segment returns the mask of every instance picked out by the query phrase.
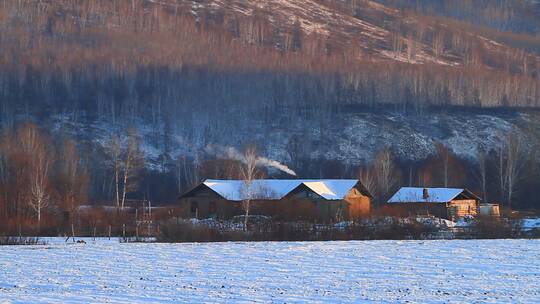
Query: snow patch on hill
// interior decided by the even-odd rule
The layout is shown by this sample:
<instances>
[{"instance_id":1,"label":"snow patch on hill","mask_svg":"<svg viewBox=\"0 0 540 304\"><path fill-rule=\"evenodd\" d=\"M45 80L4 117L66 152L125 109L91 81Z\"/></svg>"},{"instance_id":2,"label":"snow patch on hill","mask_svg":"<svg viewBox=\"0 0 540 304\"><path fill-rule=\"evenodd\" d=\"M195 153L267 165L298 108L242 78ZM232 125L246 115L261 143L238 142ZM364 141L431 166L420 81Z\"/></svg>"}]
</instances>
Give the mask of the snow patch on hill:
<instances>
[{"instance_id":1,"label":"snow patch on hill","mask_svg":"<svg viewBox=\"0 0 540 304\"><path fill-rule=\"evenodd\" d=\"M313 118L295 119L286 114L277 118L270 124L261 123L256 117L247 117L244 121L220 119L202 119L190 127L177 128L167 137L162 127L150 125L142 121L129 124L137 126L141 141L141 148L145 155L147 167L158 170L165 170L164 160L181 157L200 158L205 156L216 157L207 153L209 146L219 146L225 149L230 147L240 151L248 144L255 143L261 156L290 166L295 160L302 159L316 160L320 159L335 160L354 165L371 161L377 152L385 148L391 148L399 159L413 161L423 160L436 152L435 143L442 143L460 157L475 160L480 150L494 150L500 145L502 136L511 130L520 130L521 125L531 123L540 128L540 122L534 114L526 115L500 115L452 113L427 113L421 116L390 113L376 113L364 112L334 114L325 123ZM125 132L128 124L113 124L104 120L95 120L88 122L75 121L65 114L53 117L54 131L65 133L84 141L89 141L100 147L104 147L112 134ZM528 136L525 130L520 131L524 137Z\"/></svg>"}]
</instances>

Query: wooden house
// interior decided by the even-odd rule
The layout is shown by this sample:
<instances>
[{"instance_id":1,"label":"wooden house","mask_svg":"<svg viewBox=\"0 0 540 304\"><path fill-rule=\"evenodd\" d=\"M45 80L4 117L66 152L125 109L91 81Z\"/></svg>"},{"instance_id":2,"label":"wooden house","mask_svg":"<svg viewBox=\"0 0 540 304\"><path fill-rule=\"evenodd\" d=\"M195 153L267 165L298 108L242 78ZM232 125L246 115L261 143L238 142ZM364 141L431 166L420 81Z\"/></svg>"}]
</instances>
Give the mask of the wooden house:
<instances>
[{"instance_id":1,"label":"wooden house","mask_svg":"<svg viewBox=\"0 0 540 304\"><path fill-rule=\"evenodd\" d=\"M180 208L182 216L186 218L208 218L229 219L234 216L244 214L241 203L250 200L250 214L270 216L278 220L302 220L326 222L357 219L369 215L371 210L371 196L365 187L357 180L328 179L314 180L292 180L261 179L252 181L249 185L241 180L206 180L180 197Z\"/></svg>"},{"instance_id":2,"label":"wooden house","mask_svg":"<svg viewBox=\"0 0 540 304\"><path fill-rule=\"evenodd\" d=\"M425 188L403 187L389 199L387 203L394 208L403 216L429 215L452 220L466 216L477 216L479 211L480 198L467 189L449 188Z\"/></svg>"}]
</instances>

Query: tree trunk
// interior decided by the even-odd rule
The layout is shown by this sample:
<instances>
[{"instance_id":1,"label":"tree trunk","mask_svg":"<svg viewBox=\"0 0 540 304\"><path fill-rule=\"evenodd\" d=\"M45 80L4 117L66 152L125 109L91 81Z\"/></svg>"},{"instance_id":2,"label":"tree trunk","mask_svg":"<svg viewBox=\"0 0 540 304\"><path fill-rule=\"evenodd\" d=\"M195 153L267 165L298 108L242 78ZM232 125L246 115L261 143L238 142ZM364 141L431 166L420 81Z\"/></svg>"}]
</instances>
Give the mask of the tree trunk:
<instances>
[{"instance_id":1,"label":"tree trunk","mask_svg":"<svg viewBox=\"0 0 540 304\"><path fill-rule=\"evenodd\" d=\"M449 162L449 158L448 154L445 155L444 164L444 187L447 188L448 186L448 176Z\"/></svg>"},{"instance_id":2,"label":"tree trunk","mask_svg":"<svg viewBox=\"0 0 540 304\"><path fill-rule=\"evenodd\" d=\"M117 209L120 205L119 190L119 178L118 165L115 165L115 180L116 198L116 203Z\"/></svg>"},{"instance_id":3,"label":"tree trunk","mask_svg":"<svg viewBox=\"0 0 540 304\"><path fill-rule=\"evenodd\" d=\"M250 200L247 200L245 204L245 212L246 210L245 214L244 225L244 229L245 231L249 230L247 228L249 214L250 204Z\"/></svg>"},{"instance_id":4,"label":"tree trunk","mask_svg":"<svg viewBox=\"0 0 540 304\"><path fill-rule=\"evenodd\" d=\"M41 220L41 209L39 205L37 208L38 227L38 232L40 232Z\"/></svg>"},{"instance_id":5,"label":"tree trunk","mask_svg":"<svg viewBox=\"0 0 540 304\"><path fill-rule=\"evenodd\" d=\"M124 175L123 186L123 191L122 195L121 208L123 209L125 204L125 200L127 188L128 176L128 170L130 170L126 167Z\"/></svg>"}]
</instances>

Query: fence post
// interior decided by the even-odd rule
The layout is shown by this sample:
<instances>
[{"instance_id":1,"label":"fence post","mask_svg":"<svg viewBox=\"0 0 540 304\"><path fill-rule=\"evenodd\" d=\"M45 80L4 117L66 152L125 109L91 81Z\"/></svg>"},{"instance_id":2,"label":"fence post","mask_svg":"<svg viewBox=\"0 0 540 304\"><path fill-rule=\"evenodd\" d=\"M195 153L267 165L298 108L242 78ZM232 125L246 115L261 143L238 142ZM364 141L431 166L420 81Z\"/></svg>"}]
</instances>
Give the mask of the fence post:
<instances>
[{"instance_id":1,"label":"fence post","mask_svg":"<svg viewBox=\"0 0 540 304\"><path fill-rule=\"evenodd\" d=\"M111 237L111 225L109 225L108 228L108 238L110 241Z\"/></svg>"},{"instance_id":2,"label":"fence post","mask_svg":"<svg viewBox=\"0 0 540 304\"><path fill-rule=\"evenodd\" d=\"M93 230L93 239L95 242L96 236L96 228L94 225Z\"/></svg>"},{"instance_id":3,"label":"fence post","mask_svg":"<svg viewBox=\"0 0 540 304\"><path fill-rule=\"evenodd\" d=\"M122 226L123 232L122 233L124 240L126 238L125 233L126 233L125 228L125 224L123 224Z\"/></svg>"},{"instance_id":4,"label":"fence post","mask_svg":"<svg viewBox=\"0 0 540 304\"><path fill-rule=\"evenodd\" d=\"M75 242L75 235L74 228L74 224L73 223L71 224L72 236L73 242Z\"/></svg>"},{"instance_id":5,"label":"fence post","mask_svg":"<svg viewBox=\"0 0 540 304\"><path fill-rule=\"evenodd\" d=\"M136 227L136 240L140 239L139 238L139 235L138 224Z\"/></svg>"}]
</instances>

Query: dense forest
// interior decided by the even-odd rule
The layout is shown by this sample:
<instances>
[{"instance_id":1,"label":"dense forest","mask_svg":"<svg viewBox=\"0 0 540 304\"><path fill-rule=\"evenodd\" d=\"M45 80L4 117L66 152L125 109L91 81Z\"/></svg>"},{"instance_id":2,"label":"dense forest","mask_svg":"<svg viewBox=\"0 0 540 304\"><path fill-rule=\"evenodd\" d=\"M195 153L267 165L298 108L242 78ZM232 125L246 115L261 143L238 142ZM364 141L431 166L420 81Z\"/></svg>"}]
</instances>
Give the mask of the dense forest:
<instances>
[{"instance_id":1,"label":"dense forest","mask_svg":"<svg viewBox=\"0 0 540 304\"><path fill-rule=\"evenodd\" d=\"M479 26L491 27L498 30L507 32L524 33L535 35L540 32L540 21L538 17L540 13L540 5L539 1L523 0L448 0L440 1L418 0L376 0L378 2L401 9L409 9L424 14L451 17Z\"/></svg>"},{"instance_id":2,"label":"dense forest","mask_svg":"<svg viewBox=\"0 0 540 304\"><path fill-rule=\"evenodd\" d=\"M187 106L197 106L206 109L210 106L268 107L273 110L290 105L325 110L335 105L356 104L374 106L396 105L404 109L418 110L426 107L446 105L477 107L537 107L540 102L538 72L540 59L533 53L482 37L482 31L456 21L447 25L444 20L380 8L369 1L323 1L305 2L321 9L290 24L268 20L281 17L271 5L267 8L252 4L251 13L244 13L235 6L216 7L209 4L193 11L188 1L30 1L4 1L0 7L1 75L3 122L9 122L13 113L81 111L109 116L111 120L147 115L148 110L159 116L163 110L175 116ZM347 22L325 20L324 16L314 15L320 11L340 14ZM329 23L324 30L307 32L309 28L325 22ZM531 44L538 43L533 36Z\"/></svg>"},{"instance_id":3,"label":"dense forest","mask_svg":"<svg viewBox=\"0 0 540 304\"><path fill-rule=\"evenodd\" d=\"M190 143L197 140L204 146L240 128L257 130L256 123L266 127L258 139L269 137L277 125L291 125L304 121L303 133L315 129L323 136L336 137L340 133L324 134L342 126L339 121L356 111L388 112L420 116L455 108L465 111L533 111L540 106L540 48L538 3L527 1L477 1L337 0L268 1L86 0L0 0L0 122L4 133L1 160L1 216L33 218L44 209L54 214L74 209L74 204L122 204L127 199L151 199L167 205L173 203L176 195L204 177L237 177L241 159L228 159L228 153L213 153L211 158ZM392 149L382 149L372 158L351 163L322 156L310 157L308 144L300 145L301 133L285 143L288 163L303 177L362 177L382 201L399 185L426 185L467 186L510 207L538 208L538 202L527 199L538 185L537 133L535 124L519 126L528 133L525 139L511 129L499 136L500 143L470 159L460 157L442 144L432 145L432 155L420 160L397 157ZM159 164L145 165L145 140L159 146ZM181 132L186 154L174 154L174 143ZM95 138L85 129L103 129L101 138ZM37 162L35 155L44 155L45 163ZM286 176L270 169L268 175ZM239 149L247 142L232 142ZM35 189L25 189L30 182ZM77 131L68 132L66 125Z\"/></svg>"}]
</instances>

